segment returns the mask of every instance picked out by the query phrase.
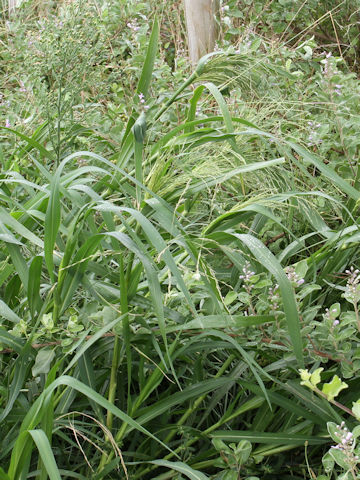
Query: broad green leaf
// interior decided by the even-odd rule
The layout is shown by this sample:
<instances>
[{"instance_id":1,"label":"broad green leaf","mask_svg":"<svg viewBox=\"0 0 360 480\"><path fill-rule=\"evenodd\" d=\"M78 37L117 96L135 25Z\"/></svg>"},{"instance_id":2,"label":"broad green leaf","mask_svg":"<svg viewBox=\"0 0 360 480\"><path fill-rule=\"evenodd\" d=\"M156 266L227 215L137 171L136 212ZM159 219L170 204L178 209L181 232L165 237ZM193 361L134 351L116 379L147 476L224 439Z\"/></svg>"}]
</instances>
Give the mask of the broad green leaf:
<instances>
[{"instance_id":1,"label":"broad green leaf","mask_svg":"<svg viewBox=\"0 0 360 480\"><path fill-rule=\"evenodd\" d=\"M312 385L317 386L321 381L321 372L325 369L321 368L318 368L311 374L310 381Z\"/></svg>"},{"instance_id":2,"label":"broad green leaf","mask_svg":"<svg viewBox=\"0 0 360 480\"><path fill-rule=\"evenodd\" d=\"M51 363L55 356L55 353L53 349L43 348L38 351L38 352L35 359L35 362L32 368L32 373L33 377L35 377L40 374L46 374L49 372Z\"/></svg>"},{"instance_id":3,"label":"broad green leaf","mask_svg":"<svg viewBox=\"0 0 360 480\"><path fill-rule=\"evenodd\" d=\"M238 480L238 473L234 470L227 470L222 478L222 480Z\"/></svg>"},{"instance_id":4,"label":"broad green leaf","mask_svg":"<svg viewBox=\"0 0 360 480\"><path fill-rule=\"evenodd\" d=\"M350 466L347 456L345 452L339 449L331 448L329 451L329 453L336 463L341 467L347 470L349 470Z\"/></svg>"},{"instance_id":5,"label":"broad green leaf","mask_svg":"<svg viewBox=\"0 0 360 480\"><path fill-rule=\"evenodd\" d=\"M227 306L231 305L237 298L237 292L233 291L229 291L226 295L224 299L224 304Z\"/></svg>"},{"instance_id":6,"label":"broad green leaf","mask_svg":"<svg viewBox=\"0 0 360 480\"><path fill-rule=\"evenodd\" d=\"M323 386L322 391L327 397L331 402L336 396L338 396L341 390L348 388L348 385L344 382L342 382L340 378L336 375L335 374L333 378L330 383L325 383Z\"/></svg>"},{"instance_id":7,"label":"broad green leaf","mask_svg":"<svg viewBox=\"0 0 360 480\"><path fill-rule=\"evenodd\" d=\"M324 467L326 473L331 473L334 467L334 463L335 463L333 458L328 451L323 457L322 459L322 463ZM327 477L326 477L326 480L329 478Z\"/></svg>"},{"instance_id":8,"label":"broad green leaf","mask_svg":"<svg viewBox=\"0 0 360 480\"><path fill-rule=\"evenodd\" d=\"M217 451L220 452L225 452L228 454L232 453L231 452L231 450L228 445L224 443L221 439L217 438L213 438L212 441L212 443Z\"/></svg>"},{"instance_id":9,"label":"broad green leaf","mask_svg":"<svg viewBox=\"0 0 360 480\"><path fill-rule=\"evenodd\" d=\"M358 421L360 421L360 400L355 401L357 402L353 402L352 411Z\"/></svg>"},{"instance_id":10,"label":"broad green leaf","mask_svg":"<svg viewBox=\"0 0 360 480\"><path fill-rule=\"evenodd\" d=\"M339 428L334 422L327 422L327 429L332 439L336 444L340 443L341 438L338 434Z\"/></svg>"},{"instance_id":11,"label":"broad green leaf","mask_svg":"<svg viewBox=\"0 0 360 480\"><path fill-rule=\"evenodd\" d=\"M305 277L309 267L308 268L308 263L306 259L300 261L295 264L295 271L297 275L301 278L303 278Z\"/></svg>"},{"instance_id":12,"label":"broad green leaf","mask_svg":"<svg viewBox=\"0 0 360 480\"><path fill-rule=\"evenodd\" d=\"M240 440L234 451L238 463L241 465L245 464L249 458L252 450L252 446L250 442L247 440Z\"/></svg>"}]
</instances>

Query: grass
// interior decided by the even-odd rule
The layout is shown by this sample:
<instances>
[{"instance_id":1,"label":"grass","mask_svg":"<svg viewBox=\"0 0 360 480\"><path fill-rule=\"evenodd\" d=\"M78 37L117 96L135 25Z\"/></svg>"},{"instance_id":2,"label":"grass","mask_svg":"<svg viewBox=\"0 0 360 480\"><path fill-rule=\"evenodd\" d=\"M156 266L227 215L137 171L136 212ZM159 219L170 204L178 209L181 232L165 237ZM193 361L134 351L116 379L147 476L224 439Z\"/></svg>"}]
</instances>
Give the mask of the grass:
<instances>
[{"instance_id":1,"label":"grass","mask_svg":"<svg viewBox=\"0 0 360 480\"><path fill-rule=\"evenodd\" d=\"M160 82L160 98L155 97L161 23L154 19L133 97L120 133L114 128L104 133L91 115L84 125L74 121L70 127L58 121L57 138L51 139L50 117L31 132L19 127L0 127L5 143L0 181L0 282L1 348L0 419L2 427L0 480L80 478L183 479L297 478L329 478L347 470L347 460L337 458L324 474L321 461L332 441L326 424L345 421L351 431L358 421L347 413L357 399L359 335L355 325L358 308L357 292L349 302L348 266L358 265L358 178L348 178L347 167L353 132L344 122L343 104L332 104L337 110L329 121L334 140L308 146L304 134L309 117L322 122L329 112L293 100L299 92L295 78L277 57L260 50L236 53L222 51L203 59L194 73L187 75L172 89ZM324 383L339 375L352 387L340 394L336 405L306 388L299 377L298 368L314 370L324 364ZM348 155L344 162L334 162L331 156L341 140ZM298 109L299 125L286 119L288 104ZM343 76L344 88L351 89L355 79ZM233 98L239 91L243 100L239 106ZM268 91L275 78L282 86ZM288 95L280 99L279 94L286 85ZM340 133L334 117L340 118Z\"/></svg>"}]
</instances>

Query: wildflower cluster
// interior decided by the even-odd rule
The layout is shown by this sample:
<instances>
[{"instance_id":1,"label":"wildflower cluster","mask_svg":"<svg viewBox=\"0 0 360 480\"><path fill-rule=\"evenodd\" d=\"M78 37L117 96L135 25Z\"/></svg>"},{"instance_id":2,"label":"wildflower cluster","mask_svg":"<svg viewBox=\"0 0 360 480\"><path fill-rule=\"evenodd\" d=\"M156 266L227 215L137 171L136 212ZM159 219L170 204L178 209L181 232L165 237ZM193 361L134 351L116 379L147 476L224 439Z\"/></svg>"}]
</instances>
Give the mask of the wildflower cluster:
<instances>
[{"instance_id":1,"label":"wildflower cluster","mask_svg":"<svg viewBox=\"0 0 360 480\"><path fill-rule=\"evenodd\" d=\"M325 313L323 316L324 320L328 322L327 323L331 325L331 328L335 328L340 322L337 317L339 316L340 312L340 306L339 304L335 304L330 307L325 309Z\"/></svg>"},{"instance_id":2,"label":"wildflower cluster","mask_svg":"<svg viewBox=\"0 0 360 480\"><path fill-rule=\"evenodd\" d=\"M275 288L269 288L269 300L272 306L272 310L276 312L279 308L280 295L279 290L279 285L277 284L273 287Z\"/></svg>"},{"instance_id":3,"label":"wildflower cluster","mask_svg":"<svg viewBox=\"0 0 360 480\"><path fill-rule=\"evenodd\" d=\"M334 90L336 94L340 96L342 93L341 89L343 88L343 85L339 84L336 84L334 85L335 89L336 90Z\"/></svg>"},{"instance_id":4,"label":"wildflower cluster","mask_svg":"<svg viewBox=\"0 0 360 480\"><path fill-rule=\"evenodd\" d=\"M242 270L243 274L238 277L244 281L244 283L249 283L251 279L255 274L255 272L251 270L251 267L249 262L246 262L245 265Z\"/></svg>"},{"instance_id":5,"label":"wildflower cluster","mask_svg":"<svg viewBox=\"0 0 360 480\"><path fill-rule=\"evenodd\" d=\"M141 94L138 94L139 102L143 108L144 110L148 110L150 108L146 103L145 97L143 93L139 93Z\"/></svg>"},{"instance_id":6,"label":"wildflower cluster","mask_svg":"<svg viewBox=\"0 0 360 480\"><path fill-rule=\"evenodd\" d=\"M58 19L54 16L53 15L54 23L55 27L58 29L62 29L64 25L63 21L59 19Z\"/></svg>"},{"instance_id":7,"label":"wildflower cluster","mask_svg":"<svg viewBox=\"0 0 360 480\"><path fill-rule=\"evenodd\" d=\"M350 267L350 269L344 272L349 276L346 287L343 297L351 303L356 304L360 301L360 272L358 269L354 269L354 267Z\"/></svg>"},{"instance_id":8,"label":"wildflower cluster","mask_svg":"<svg viewBox=\"0 0 360 480\"><path fill-rule=\"evenodd\" d=\"M11 102L8 100L6 101L4 96L1 92L0 94L0 107L10 107ZM11 128L11 126L12 126L10 121L7 117L5 124L6 129L7 128Z\"/></svg>"},{"instance_id":9,"label":"wildflower cluster","mask_svg":"<svg viewBox=\"0 0 360 480\"><path fill-rule=\"evenodd\" d=\"M129 22L127 23L127 27L131 30L136 33L138 30L139 32L140 26L139 27L138 23L137 19L135 19L131 22Z\"/></svg>"},{"instance_id":10,"label":"wildflower cluster","mask_svg":"<svg viewBox=\"0 0 360 480\"><path fill-rule=\"evenodd\" d=\"M351 450L353 446L353 436L352 432L349 431L345 425L345 424L344 420L341 424L336 426L337 430L334 435L339 438L339 442L337 445L330 447L332 448L341 450L345 451L350 449ZM356 457L357 460L359 460L359 457Z\"/></svg>"},{"instance_id":11,"label":"wildflower cluster","mask_svg":"<svg viewBox=\"0 0 360 480\"><path fill-rule=\"evenodd\" d=\"M181 61L186 54L186 49L183 41L181 40L179 40L177 45L176 46L176 60L181 62Z\"/></svg>"},{"instance_id":12,"label":"wildflower cluster","mask_svg":"<svg viewBox=\"0 0 360 480\"><path fill-rule=\"evenodd\" d=\"M256 276L255 272L251 270L250 262L246 261L244 266L242 270L243 274L239 276L239 279L243 281L246 292L248 297L248 301L249 309L245 314L245 315L250 314L250 312L255 315L255 310L254 306L252 302L252 291L254 287L254 283L256 282Z\"/></svg>"},{"instance_id":13,"label":"wildflower cluster","mask_svg":"<svg viewBox=\"0 0 360 480\"><path fill-rule=\"evenodd\" d=\"M310 146L318 145L322 143L322 139L320 138L319 137L319 133L318 129L321 127L321 123L316 123L312 121L308 121L308 125L310 129L309 135L308 137L308 141L307 145Z\"/></svg>"},{"instance_id":14,"label":"wildflower cluster","mask_svg":"<svg viewBox=\"0 0 360 480\"><path fill-rule=\"evenodd\" d=\"M347 465L347 466L352 473L354 478L355 473L357 469L356 467L359 462L360 458L354 451L356 442L353 434L345 425L344 420L340 425L336 425L336 428L332 432L332 438L338 442L336 445L331 447L330 453L339 464ZM336 456L340 454L340 457Z\"/></svg>"},{"instance_id":15,"label":"wildflower cluster","mask_svg":"<svg viewBox=\"0 0 360 480\"><path fill-rule=\"evenodd\" d=\"M20 80L20 86L19 91L25 93L27 92L27 89L23 81Z\"/></svg>"},{"instance_id":16,"label":"wildflower cluster","mask_svg":"<svg viewBox=\"0 0 360 480\"><path fill-rule=\"evenodd\" d=\"M332 55L332 53L330 52L323 52L322 55L325 56L325 59L320 62L323 64L323 74L326 76L331 76L333 72L332 73L331 63L329 60Z\"/></svg>"},{"instance_id":17,"label":"wildflower cluster","mask_svg":"<svg viewBox=\"0 0 360 480\"><path fill-rule=\"evenodd\" d=\"M285 270L287 277L292 284L294 288L301 286L304 282L304 280L301 276L297 274L294 267L287 267Z\"/></svg>"}]
</instances>

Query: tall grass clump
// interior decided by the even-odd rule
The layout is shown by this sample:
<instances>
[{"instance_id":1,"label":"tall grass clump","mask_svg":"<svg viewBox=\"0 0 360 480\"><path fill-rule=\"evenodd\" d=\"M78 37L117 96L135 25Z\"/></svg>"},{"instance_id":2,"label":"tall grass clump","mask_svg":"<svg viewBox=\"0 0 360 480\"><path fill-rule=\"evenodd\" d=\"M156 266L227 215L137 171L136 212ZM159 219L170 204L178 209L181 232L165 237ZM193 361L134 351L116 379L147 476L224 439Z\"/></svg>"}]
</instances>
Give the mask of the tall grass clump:
<instances>
[{"instance_id":1,"label":"tall grass clump","mask_svg":"<svg viewBox=\"0 0 360 480\"><path fill-rule=\"evenodd\" d=\"M78 72L103 55L97 49L106 39L109 6L101 5L94 28L101 30L99 39L93 39L76 69L58 78L57 61L68 67L56 50L51 50L48 75L56 89L48 88L36 130L19 124L0 126L4 143L0 181L0 337L1 349L0 418L1 424L0 479L11 480L30 478L127 479L176 478L227 480L247 478L357 478L358 394L359 298L358 166L352 161L357 151L345 122L347 100L305 106L294 99L297 86L306 79L306 64L295 70L287 60L282 64L265 43L218 51L203 58L193 73L183 71L174 90L159 75L168 69L159 62L160 22L154 18L137 80L131 86L131 104L119 106L119 124L104 128L95 119L115 111L114 98L121 98L119 82L100 109L90 104L88 117L77 116L77 102L93 99L92 76L79 83ZM335 80L344 79L341 96L357 82L354 77L343 74L335 58L313 55L307 59L318 67L312 78L324 82L322 93L334 96ZM63 18L81 29L86 17L64 4L52 23ZM133 39L146 33L139 11L129 2L127 14L137 12L138 20L127 18ZM70 44L71 29L57 39L64 26L58 25L51 38L69 48L85 48L81 41ZM288 121L284 112L289 104L296 110L299 122ZM330 117L328 130L316 126L326 115ZM96 74L104 81L107 73L100 69ZM290 93L282 99L280 93L285 86ZM333 160L340 147L342 159ZM30 68L45 68L45 61Z\"/></svg>"}]
</instances>

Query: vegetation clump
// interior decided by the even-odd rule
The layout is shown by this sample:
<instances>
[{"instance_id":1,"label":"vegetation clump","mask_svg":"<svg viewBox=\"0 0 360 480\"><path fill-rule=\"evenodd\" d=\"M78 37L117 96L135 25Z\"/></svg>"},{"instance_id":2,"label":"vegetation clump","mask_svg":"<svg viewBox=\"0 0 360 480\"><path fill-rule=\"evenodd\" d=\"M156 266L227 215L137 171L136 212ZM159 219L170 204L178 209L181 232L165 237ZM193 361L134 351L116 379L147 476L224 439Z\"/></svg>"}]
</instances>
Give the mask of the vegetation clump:
<instances>
[{"instance_id":1,"label":"vegetation clump","mask_svg":"<svg viewBox=\"0 0 360 480\"><path fill-rule=\"evenodd\" d=\"M13 10L3 9L0 27L0 161L0 423L0 480L39 479L178 479L217 480L328 479L351 480L360 478L360 400L359 393L360 353L359 147L358 8L356 1L220 1L218 46L192 70L186 56L186 37L181 2L94 1L46 2L27 0Z\"/></svg>"}]
</instances>

